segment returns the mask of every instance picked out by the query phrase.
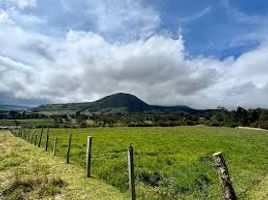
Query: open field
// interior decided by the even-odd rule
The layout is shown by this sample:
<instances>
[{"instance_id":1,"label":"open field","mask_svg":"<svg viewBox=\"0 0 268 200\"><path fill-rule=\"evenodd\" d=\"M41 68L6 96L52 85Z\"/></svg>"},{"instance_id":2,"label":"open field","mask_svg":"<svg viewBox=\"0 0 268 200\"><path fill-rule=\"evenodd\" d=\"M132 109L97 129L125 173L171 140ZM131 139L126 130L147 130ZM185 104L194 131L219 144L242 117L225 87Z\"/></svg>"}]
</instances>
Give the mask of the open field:
<instances>
[{"instance_id":1,"label":"open field","mask_svg":"<svg viewBox=\"0 0 268 200\"><path fill-rule=\"evenodd\" d=\"M40 149L33 146L20 139L13 136L7 131L0 131L0 200L7 200L30 199L61 199L76 200L91 199L114 200L122 200L127 198L115 188L106 184L105 183L94 178L89 179L85 178L83 169L79 166L66 164L62 158L54 157Z\"/></svg>"},{"instance_id":2,"label":"open field","mask_svg":"<svg viewBox=\"0 0 268 200\"><path fill-rule=\"evenodd\" d=\"M73 139L71 153L71 162L85 166L86 143L87 136L93 136L93 175L116 187L123 192L127 192L128 185L127 168L127 149L130 143L134 144L135 152L135 163L137 194L139 199L220 199L221 189L219 184L216 170L213 163L212 154L218 151L223 151L225 156L237 195L242 199L246 199L258 192L259 183L265 180L268 172L268 136L266 132L251 130L224 128L200 127L148 128L108 128L86 129L50 129L49 150L52 150L53 137L58 137L59 141L59 156L65 157L66 153L68 133L72 133ZM261 195L266 195L268 190L267 186L265 191L260 191ZM45 134L43 134L43 142L42 147L44 147Z\"/></svg>"},{"instance_id":3,"label":"open field","mask_svg":"<svg viewBox=\"0 0 268 200\"><path fill-rule=\"evenodd\" d=\"M53 126L54 124L54 120L52 119L15 119L0 119L0 126L16 126L14 125L26 126L41 127L42 125L47 126Z\"/></svg>"}]
</instances>

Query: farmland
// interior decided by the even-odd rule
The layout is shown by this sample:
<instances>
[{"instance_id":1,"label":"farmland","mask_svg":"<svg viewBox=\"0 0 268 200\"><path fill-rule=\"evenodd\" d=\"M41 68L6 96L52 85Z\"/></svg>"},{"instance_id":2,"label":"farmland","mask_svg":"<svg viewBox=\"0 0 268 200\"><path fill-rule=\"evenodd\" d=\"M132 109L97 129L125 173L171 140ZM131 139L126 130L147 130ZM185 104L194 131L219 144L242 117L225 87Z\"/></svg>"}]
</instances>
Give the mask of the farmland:
<instances>
[{"instance_id":1,"label":"farmland","mask_svg":"<svg viewBox=\"0 0 268 200\"><path fill-rule=\"evenodd\" d=\"M224 152L237 196L241 198L246 198L265 177L268 172L267 168L268 164L268 137L267 132L226 128L218 128L197 126L192 127L152 128L108 128L86 129L50 129L49 151L52 151L53 141L53 137L58 137L59 142L58 147L58 156L65 157L66 152L68 135L71 133L73 137L71 152L71 162L78 165L85 167L86 145L87 136L93 136L92 163L92 172L95 177L102 179L109 184L114 186L122 192L127 193L128 187L127 164L127 147L132 143L135 150L135 168L137 193L138 199L219 199L221 194L221 189L219 184L216 170L213 163L212 154L218 151ZM45 134L43 134L43 142L42 147L44 147Z\"/></svg>"},{"instance_id":2,"label":"farmland","mask_svg":"<svg viewBox=\"0 0 268 200\"><path fill-rule=\"evenodd\" d=\"M64 199L73 200L92 199L115 200L120 200L125 199L122 193L121 193L115 188L97 179L87 179L84 175L84 171L79 165L69 165L62 159L58 157L52 157L50 153L45 153L43 150L34 148L33 146L20 139L16 138L6 130L0 130L0 200L7 200L30 199L48 200L46 199Z\"/></svg>"},{"instance_id":3,"label":"farmland","mask_svg":"<svg viewBox=\"0 0 268 200\"><path fill-rule=\"evenodd\" d=\"M13 126L17 125L24 126L33 126L37 127L39 126L41 127L42 125L49 126L53 126L54 124L54 123L53 119L15 119L17 120L11 119L0 119L0 126Z\"/></svg>"}]
</instances>

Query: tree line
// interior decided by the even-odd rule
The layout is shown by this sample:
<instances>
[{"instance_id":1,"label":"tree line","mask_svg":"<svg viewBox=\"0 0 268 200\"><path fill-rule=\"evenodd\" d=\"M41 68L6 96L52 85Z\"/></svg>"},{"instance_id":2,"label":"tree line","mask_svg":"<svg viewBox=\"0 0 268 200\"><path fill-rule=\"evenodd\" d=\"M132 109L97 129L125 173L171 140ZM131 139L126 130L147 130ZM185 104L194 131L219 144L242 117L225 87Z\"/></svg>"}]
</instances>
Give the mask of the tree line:
<instances>
[{"instance_id":1,"label":"tree line","mask_svg":"<svg viewBox=\"0 0 268 200\"><path fill-rule=\"evenodd\" d=\"M0 113L0 119L12 119L16 120L16 125L19 125L19 119L53 119L54 123L49 125L51 127L63 127L67 128L72 127L72 128L77 127L83 128L90 127L112 127L121 126L136 127L159 126L163 127L189 125L201 125L235 127L241 126L268 129L268 110L257 108L259 109L246 109L239 107L235 110L230 111L223 107L219 107L213 111L195 114L187 113L176 114L172 113L156 114L158 113L119 113L92 113L88 115L82 115L80 113L49 115L31 112L19 111L13 111L2 113Z\"/></svg>"}]
</instances>

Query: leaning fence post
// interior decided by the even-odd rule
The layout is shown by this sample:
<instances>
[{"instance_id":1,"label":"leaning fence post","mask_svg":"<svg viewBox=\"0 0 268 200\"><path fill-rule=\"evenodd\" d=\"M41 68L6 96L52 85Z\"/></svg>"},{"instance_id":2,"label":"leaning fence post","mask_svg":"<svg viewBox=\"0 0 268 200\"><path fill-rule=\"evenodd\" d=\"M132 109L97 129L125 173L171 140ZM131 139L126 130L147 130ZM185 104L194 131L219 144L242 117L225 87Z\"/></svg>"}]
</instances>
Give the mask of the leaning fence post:
<instances>
[{"instance_id":1,"label":"leaning fence post","mask_svg":"<svg viewBox=\"0 0 268 200\"><path fill-rule=\"evenodd\" d=\"M134 165L134 152L133 147L131 144L128 150L128 168L129 180L129 184L130 194L131 200L136 200L135 186L135 182Z\"/></svg>"},{"instance_id":2,"label":"leaning fence post","mask_svg":"<svg viewBox=\"0 0 268 200\"><path fill-rule=\"evenodd\" d=\"M222 152L218 152L214 154L213 153L213 157L215 161L216 166L218 170L219 176L222 186L223 190L224 200L236 200L237 198L234 190L232 184L229 174L227 165L226 165L223 154Z\"/></svg>"},{"instance_id":3,"label":"leaning fence post","mask_svg":"<svg viewBox=\"0 0 268 200\"><path fill-rule=\"evenodd\" d=\"M58 143L57 139L58 140L56 136L54 139L53 152L53 156L56 156L57 152L57 141Z\"/></svg>"},{"instance_id":4,"label":"leaning fence post","mask_svg":"<svg viewBox=\"0 0 268 200\"><path fill-rule=\"evenodd\" d=\"M47 128L46 136L46 140L45 151L48 151L49 135L49 128Z\"/></svg>"},{"instance_id":5,"label":"leaning fence post","mask_svg":"<svg viewBox=\"0 0 268 200\"><path fill-rule=\"evenodd\" d=\"M67 163L70 163L70 158L71 144L72 138L72 134L69 134L68 145L67 152L67 156L66 154L67 158Z\"/></svg>"},{"instance_id":6,"label":"leaning fence post","mask_svg":"<svg viewBox=\"0 0 268 200\"><path fill-rule=\"evenodd\" d=\"M43 127L42 125L41 134L40 135L38 147L40 148L41 146L42 139L43 131Z\"/></svg>"},{"instance_id":7,"label":"leaning fence post","mask_svg":"<svg viewBox=\"0 0 268 200\"><path fill-rule=\"evenodd\" d=\"M87 173L87 177L90 177L91 175L91 159L92 143L92 138L90 135L87 140L87 158L86 163Z\"/></svg>"}]
</instances>

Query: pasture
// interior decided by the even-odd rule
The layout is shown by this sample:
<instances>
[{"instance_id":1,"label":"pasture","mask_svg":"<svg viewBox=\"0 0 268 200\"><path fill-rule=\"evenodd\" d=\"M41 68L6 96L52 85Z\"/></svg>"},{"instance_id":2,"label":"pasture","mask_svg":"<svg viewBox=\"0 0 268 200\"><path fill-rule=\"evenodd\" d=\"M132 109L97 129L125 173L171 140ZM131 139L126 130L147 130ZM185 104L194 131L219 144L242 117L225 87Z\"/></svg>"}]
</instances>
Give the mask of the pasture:
<instances>
[{"instance_id":1,"label":"pasture","mask_svg":"<svg viewBox=\"0 0 268 200\"><path fill-rule=\"evenodd\" d=\"M194 127L149 128L114 128L80 129L51 129L48 149L52 151L54 137L58 137L58 156L65 157L68 139L68 135L72 133L71 159L71 163L78 164L85 167L86 148L87 136L93 136L92 159L92 171L93 175L116 187L122 192L127 193L128 189L127 160L127 149L130 144L133 144L135 152L135 163L136 187L138 199L220 199L221 190L216 169L215 170L212 154L218 151L223 151L225 156L236 193L241 198L247 198L247 196L268 173L268 136L267 132L248 130L225 128L201 127ZM45 147L45 134L43 134L42 147Z\"/></svg>"},{"instance_id":2,"label":"pasture","mask_svg":"<svg viewBox=\"0 0 268 200\"><path fill-rule=\"evenodd\" d=\"M54 124L54 120L52 119L0 119L0 126L15 126L13 125L20 126L33 126L37 127L39 126L41 127L42 125L47 126L53 126Z\"/></svg>"}]
</instances>

